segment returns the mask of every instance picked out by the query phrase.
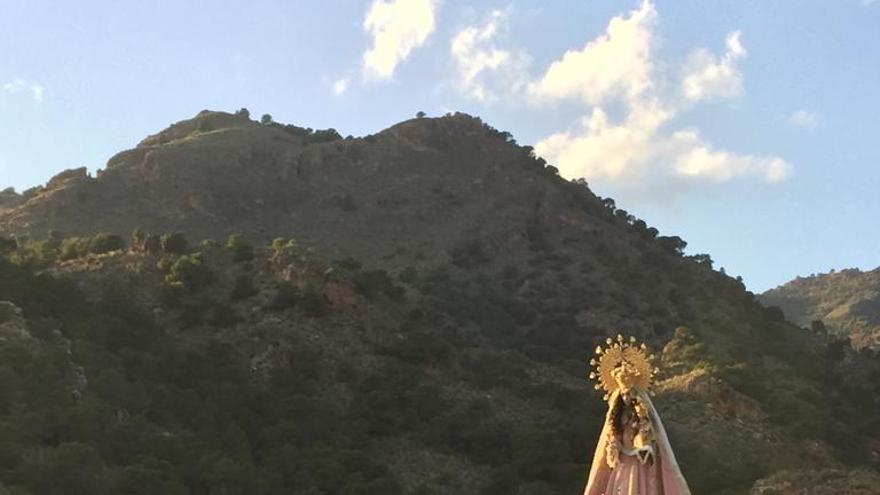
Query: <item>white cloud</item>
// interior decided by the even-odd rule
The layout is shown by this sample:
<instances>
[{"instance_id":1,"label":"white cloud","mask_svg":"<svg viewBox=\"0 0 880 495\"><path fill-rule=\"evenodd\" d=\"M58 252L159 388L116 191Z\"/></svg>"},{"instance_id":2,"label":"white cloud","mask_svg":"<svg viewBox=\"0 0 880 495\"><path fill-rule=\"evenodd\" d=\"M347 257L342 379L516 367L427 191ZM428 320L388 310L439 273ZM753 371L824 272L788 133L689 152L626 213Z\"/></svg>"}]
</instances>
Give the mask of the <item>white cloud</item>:
<instances>
[{"instance_id":1,"label":"white cloud","mask_svg":"<svg viewBox=\"0 0 880 495\"><path fill-rule=\"evenodd\" d=\"M742 76L737 63L747 54L740 40L740 32L736 31L727 35L726 44L727 50L723 56L716 57L705 49L699 49L691 54L685 66L682 81L682 87L685 97L692 101L696 101L715 98L727 98L741 95L743 88Z\"/></svg>"},{"instance_id":2,"label":"white cloud","mask_svg":"<svg viewBox=\"0 0 880 495\"><path fill-rule=\"evenodd\" d=\"M26 88L26 84L22 79L18 79L12 82L8 82L3 85L4 92L11 94L15 94L20 92Z\"/></svg>"},{"instance_id":3,"label":"white cloud","mask_svg":"<svg viewBox=\"0 0 880 495\"><path fill-rule=\"evenodd\" d=\"M46 91L46 87L38 83L25 81L21 79L17 79L3 84L2 87L3 92L11 95L24 94L29 95L34 102L39 103L43 101Z\"/></svg>"},{"instance_id":4,"label":"white cloud","mask_svg":"<svg viewBox=\"0 0 880 495\"><path fill-rule=\"evenodd\" d=\"M744 155L716 148L701 137L698 129L692 128L664 134L661 129L674 115L669 110L656 106L633 106L622 124L612 124L603 109L594 108L591 114L583 119L577 131L554 134L536 144L535 151L551 160L563 176L571 178L582 177L616 184L632 189L663 188L671 194L688 183L699 182L719 183L740 177L755 177L768 182L778 182L787 178L792 170L791 165L780 157Z\"/></svg>"},{"instance_id":5,"label":"white cloud","mask_svg":"<svg viewBox=\"0 0 880 495\"><path fill-rule=\"evenodd\" d=\"M525 66L529 59L524 55L495 47L492 42L504 25L507 17L505 13L499 10L495 10L490 13L486 22L481 26L468 26L459 31L452 39L450 45L450 52L456 67L458 88L464 95L483 102L490 102L498 99L498 93L512 94L517 92L524 82Z\"/></svg>"},{"instance_id":6,"label":"white cloud","mask_svg":"<svg viewBox=\"0 0 880 495\"><path fill-rule=\"evenodd\" d=\"M713 149L712 145L702 140L699 135L699 131L694 128L673 133L671 143L676 149L672 151L675 157L673 166L676 173L686 178L706 179L714 182L723 182L739 176L746 175L756 176L768 182L778 182L787 178L791 172L791 164L778 157L759 157L748 155L741 155L726 151Z\"/></svg>"},{"instance_id":7,"label":"white cloud","mask_svg":"<svg viewBox=\"0 0 880 495\"><path fill-rule=\"evenodd\" d=\"M790 124L810 130L815 129L818 125L819 121L818 114L802 109L793 113L788 120Z\"/></svg>"},{"instance_id":8,"label":"white cloud","mask_svg":"<svg viewBox=\"0 0 880 495\"><path fill-rule=\"evenodd\" d=\"M589 42L582 49L567 51L560 60L554 61L542 78L529 88L534 96L549 98L561 98L578 97L586 104L597 105L614 98L635 99L651 88L652 61L651 56L653 29L657 16L655 6L649 1L644 1L639 8L630 12L628 17L616 16L610 21L604 34Z\"/></svg>"},{"instance_id":9,"label":"white cloud","mask_svg":"<svg viewBox=\"0 0 880 495\"><path fill-rule=\"evenodd\" d=\"M631 112L625 121L619 124L613 124L604 110L595 107L590 114L582 118L579 131L572 133L568 131L554 134L536 144L535 149L538 154L549 158L564 176L615 181L631 182L647 174L658 149L656 138L657 130L668 118L670 114L658 107L638 107Z\"/></svg>"},{"instance_id":10,"label":"white cloud","mask_svg":"<svg viewBox=\"0 0 880 495\"><path fill-rule=\"evenodd\" d=\"M719 183L738 178L750 177L773 183L786 179L792 172L792 165L780 157L742 154L719 148L703 138L698 128L674 129L675 119L694 104L702 100L740 95L742 91L742 77L736 63L745 53L738 31L727 36L727 52L719 58L702 49L695 51L679 75L685 98L663 90L665 79L671 75L658 69L668 65L655 60L656 37L654 33L657 15L653 3L646 1L626 16L617 16L610 21L605 32L578 51L569 51L550 65L542 77L530 86L530 92L542 99L577 99L585 105L585 116L570 130L555 133L536 143L535 151L555 165L563 176L570 178L582 177L647 193L661 192L666 197L696 184Z\"/></svg>"},{"instance_id":11,"label":"white cloud","mask_svg":"<svg viewBox=\"0 0 880 495\"><path fill-rule=\"evenodd\" d=\"M373 36L373 45L363 56L364 77L371 80L391 79L398 64L405 60L414 49L422 45L435 28L435 0L374 0L366 14L363 25L364 29Z\"/></svg>"},{"instance_id":12,"label":"white cloud","mask_svg":"<svg viewBox=\"0 0 880 495\"><path fill-rule=\"evenodd\" d=\"M333 84L333 90L334 94L339 95L344 94L347 90L350 82L348 78L337 79Z\"/></svg>"},{"instance_id":13,"label":"white cloud","mask_svg":"<svg viewBox=\"0 0 880 495\"><path fill-rule=\"evenodd\" d=\"M30 88L34 101L39 103L43 101L43 99L46 89L45 87L39 84L31 84Z\"/></svg>"}]
</instances>

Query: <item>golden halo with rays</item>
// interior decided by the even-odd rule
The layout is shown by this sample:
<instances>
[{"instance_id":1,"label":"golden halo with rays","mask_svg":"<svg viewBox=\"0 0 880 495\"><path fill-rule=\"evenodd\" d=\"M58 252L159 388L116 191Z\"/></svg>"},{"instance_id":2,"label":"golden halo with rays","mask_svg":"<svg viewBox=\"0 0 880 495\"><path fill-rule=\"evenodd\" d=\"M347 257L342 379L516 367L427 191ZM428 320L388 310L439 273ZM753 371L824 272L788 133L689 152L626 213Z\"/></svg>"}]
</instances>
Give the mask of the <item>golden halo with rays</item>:
<instances>
[{"instance_id":1,"label":"golden halo with rays","mask_svg":"<svg viewBox=\"0 0 880 495\"><path fill-rule=\"evenodd\" d=\"M620 387L613 375L614 370L625 362L635 370L636 374L632 387L645 393L649 393L653 378L659 373L659 369L651 366L655 356L648 354L647 346L643 343L639 344L634 336L627 339L618 333L616 340L609 337L606 341L606 347L598 346L595 352L596 356L591 359L589 363L592 369L588 377L597 382L594 387L597 390L604 390L605 394L604 399L608 400L612 392Z\"/></svg>"}]
</instances>

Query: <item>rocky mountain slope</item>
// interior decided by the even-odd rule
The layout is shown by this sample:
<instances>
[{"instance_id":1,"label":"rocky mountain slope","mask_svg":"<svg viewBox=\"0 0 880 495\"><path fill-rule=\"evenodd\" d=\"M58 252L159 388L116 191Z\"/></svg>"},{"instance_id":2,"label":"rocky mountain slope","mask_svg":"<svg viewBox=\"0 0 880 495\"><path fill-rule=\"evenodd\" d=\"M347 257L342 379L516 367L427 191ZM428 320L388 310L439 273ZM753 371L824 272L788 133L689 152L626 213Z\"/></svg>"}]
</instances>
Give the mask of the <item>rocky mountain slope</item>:
<instances>
[{"instance_id":1,"label":"rocky mountain slope","mask_svg":"<svg viewBox=\"0 0 880 495\"><path fill-rule=\"evenodd\" d=\"M840 337L849 337L856 348L869 347L880 349L880 268L871 271L863 272L857 269L849 269L806 277L801 277L760 295L760 299L766 306L779 306L789 320L801 326L809 327L819 320L827 330Z\"/></svg>"},{"instance_id":2,"label":"rocky mountain slope","mask_svg":"<svg viewBox=\"0 0 880 495\"><path fill-rule=\"evenodd\" d=\"M237 115L204 112L194 119L181 122L112 158L94 179L83 169L68 170L52 178L45 187L29 191L26 202L0 214L0 230L10 234L24 233L41 237L53 232L66 236L107 232L128 233L135 225L152 232L181 231L193 239L218 238L237 232L256 240L269 241L280 235L291 235L337 257L354 255L365 261L378 261L400 252L445 252L471 241L485 241L490 249L513 250L527 242L523 225L549 217L555 225L568 222L575 231L600 234L587 215L564 216L571 213L572 193L558 194L558 188L536 174L544 167L523 148L510 145L501 133L492 133L478 120L462 115L444 119L410 120L363 139L342 139L333 131L313 131L292 126L262 125Z\"/></svg>"},{"instance_id":3,"label":"rocky mountain slope","mask_svg":"<svg viewBox=\"0 0 880 495\"><path fill-rule=\"evenodd\" d=\"M875 355L806 332L763 307L738 281L712 270L706 256L686 257L682 239L665 236L578 182L566 181L529 149L475 118L460 114L404 122L372 136L343 139L334 132L252 122L245 116L204 111L119 154L94 178L74 169L22 194L6 190L0 212L0 300L11 301L3 317L29 338L0 340L1 489L25 493L362 493L549 494L581 491L605 407L585 379L590 351L608 335L620 332L647 340L659 353L663 373L656 398L683 470L696 494L744 493L785 483L792 470L830 468L862 478L880 462L880 419L869 413L880 406L880 366Z\"/></svg>"}]
</instances>

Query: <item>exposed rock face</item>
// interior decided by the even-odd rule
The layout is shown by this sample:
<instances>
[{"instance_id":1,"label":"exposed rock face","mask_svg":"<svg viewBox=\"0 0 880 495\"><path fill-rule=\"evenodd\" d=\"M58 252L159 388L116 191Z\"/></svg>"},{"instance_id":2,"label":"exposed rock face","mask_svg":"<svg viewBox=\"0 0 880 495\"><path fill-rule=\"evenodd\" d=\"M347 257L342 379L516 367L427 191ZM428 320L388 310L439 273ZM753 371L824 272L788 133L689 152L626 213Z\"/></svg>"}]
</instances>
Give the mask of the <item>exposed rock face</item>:
<instances>
[{"instance_id":1,"label":"exposed rock face","mask_svg":"<svg viewBox=\"0 0 880 495\"><path fill-rule=\"evenodd\" d=\"M17 207L24 203L25 199L12 188L6 188L0 192L0 212Z\"/></svg>"},{"instance_id":2,"label":"exposed rock face","mask_svg":"<svg viewBox=\"0 0 880 495\"><path fill-rule=\"evenodd\" d=\"M80 168L69 169L62 171L51 178L47 184L46 189L53 190L72 185L88 181L89 177L86 167L78 167Z\"/></svg>"},{"instance_id":3,"label":"exposed rock face","mask_svg":"<svg viewBox=\"0 0 880 495\"><path fill-rule=\"evenodd\" d=\"M205 238L221 239L232 233L242 233L252 239L268 241L279 235L299 238L335 257L355 256L371 263L399 250L430 254L450 249L468 238L486 239L492 251L508 251L526 245L528 224L538 219L550 218L558 229L572 224L578 231L598 235L596 221L585 214L570 216L570 194L562 194L554 181L536 178L536 163L528 148L513 146L477 119L465 115L436 119L420 119L404 122L375 135L359 139L340 139L330 131L311 132L290 126L257 124L240 116L216 112L203 112L193 119L180 122L112 158L96 179L86 179L81 168L52 178L46 191L26 204L0 214L0 234L28 234L33 238L45 237L52 230L68 235L86 236L106 231L126 235L138 226L151 232L183 231L193 240Z\"/></svg>"},{"instance_id":4,"label":"exposed rock face","mask_svg":"<svg viewBox=\"0 0 880 495\"><path fill-rule=\"evenodd\" d=\"M880 268L871 271L863 272L857 269L850 269L807 277L800 277L779 287L768 291L760 296L761 301L767 305L779 306L789 320L801 326L810 327L813 321L820 321L833 333L839 336L849 337L856 348L872 347L880 350Z\"/></svg>"}]
</instances>

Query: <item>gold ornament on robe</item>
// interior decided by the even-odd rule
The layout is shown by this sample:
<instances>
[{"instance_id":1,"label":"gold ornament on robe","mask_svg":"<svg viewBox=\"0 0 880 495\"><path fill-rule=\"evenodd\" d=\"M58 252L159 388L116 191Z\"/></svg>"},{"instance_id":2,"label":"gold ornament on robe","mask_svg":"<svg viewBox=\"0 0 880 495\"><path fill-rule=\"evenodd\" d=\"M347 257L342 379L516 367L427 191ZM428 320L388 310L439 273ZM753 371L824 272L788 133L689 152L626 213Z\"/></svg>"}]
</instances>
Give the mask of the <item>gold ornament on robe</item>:
<instances>
[{"instance_id":1,"label":"gold ornament on robe","mask_svg":"<svg viewBox=\"0 0 880 495\"><path fill-rule=\"evenodd\" d=\"M648 394L653 380L660 369L651 366L655 356L648 354L647 347L644 343L639 344L634 336L626 339L620 333L616 339L606 338L606 347L598 346L595 351L596 356L589 361L592 370L589 374L589 378L596 381L595 390L604 390L606 402L615 390L625 393L633 389Z\"/></svg>"}]
</instances>

